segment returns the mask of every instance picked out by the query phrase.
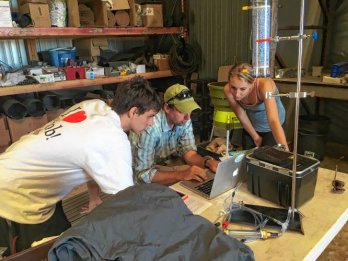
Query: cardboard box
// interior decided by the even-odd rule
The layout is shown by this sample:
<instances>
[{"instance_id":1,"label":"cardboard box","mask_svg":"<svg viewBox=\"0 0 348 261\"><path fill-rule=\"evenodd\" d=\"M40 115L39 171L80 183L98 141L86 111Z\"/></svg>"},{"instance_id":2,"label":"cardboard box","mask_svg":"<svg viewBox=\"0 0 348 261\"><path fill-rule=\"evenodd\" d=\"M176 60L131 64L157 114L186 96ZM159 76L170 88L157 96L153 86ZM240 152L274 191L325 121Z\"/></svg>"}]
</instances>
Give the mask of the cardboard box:
<instances>
[{"instance_id":1,"label":"cardboard box","mask_svg":"<svg viewBox=\"0 0 348 261\"><path fill-rule=\"evenodd\" d=\"M129 12L130 18L130 26L143 26L142 19L140 15L141 13L141 9L136 6L135 0L130 0L128 1L130 6Z\"/></svg>"},{"instance_id":2,"label":"cardboard box","mask_svg":"<svg viewBox=\"0 0 348 261\"><path fill-rule=\"evenodd\" d=\"M0 146L0 153L3 153L8 147L9 146Z\"/></svg>"},{"instance_id":3,"label":"cardboard box","mask_svg":"<svg viewBox=\"0 0 348 261\"><path fill-rule=\"evenodd\" d=\"M79 56L100 56L100 48L108 48L108 42L106 38L89 38L87 39L78 39L73 41L74 45L76 48Z\"/></svg>"},{"instance_id":4,"label":"cardboard box","mask_svg":"<svg viewBox=\"0 0 348 261\"><path fill-rule=\"evenodd\" d=\"M218 82L227 82L228 80L228 73L232 66L233 65L226 65L224 66L220 66L218 70Z\"/></svg>"},{"instance_id":5,"label":"cardboard box","mask_svg":"<svg viewBox=\"0 0 348 261\"><path fill-rule=\"evenodd\" d=\"M78 4L78 0L67 0L67 7L68 23L68 27L79 27L81 26L80 21L79 9Z\"/></svg>"},{"instance_id":6,"label":"cardboard box","mask_svg":"<svg viewBox=\"0 0 348 261\"><path fill-rule=\"evenodd\" d=\"M100 27L108 27L108 20L107 11L110 10L110 6L107 2L98 0L94 0L94 1L86 3L87 6L91 8L94 14L94 22L95 26Z\"/></svg>"},{"instance_id":7,"label":"cardboard box","mask_svg":"<svg viewBox=\"0 0 348 261\"><path fill-rule=\"evenodd\" d=\"M53 73L51 74L44 74L33 76L39 83L51 83L55 82L54 74Z\"/></svg>"},{"instance_id":8,"label":"cardboard box","mask_svg":"<svg viewBox=\"0 0 348 261\"><path fill-rule=\"evenodd\" d=\"M92 67L92 71L94 72L94 77L104 77L105 75L104 71L104 67L103 67L95 66L97 67Z\"/></svg>"},{"instance_id":9,"label":"cardboard box","mask_svg":"<svg viewBox=\"0 0 348 261\"><path fill-rule=\"evenodd\" d=\"M18 120L12 119L7 117L7 120L12 143L13 143L21 138L22 136L27 134L34 130L35 130L43 126L47 123L47 116L45 113L44 115L37 117L28 117Z\"/></svg>"},{"instance_id":10,"label":"cardboard box","mask_svg":"<svg viewBox=\"0 0 348 261\"><path fill-rule=\"evenodd\" d=\"M0 147L6 147L11 144L11 140L10 135L8 130L0 130Z\"/></svg>"},{"instance_id":11,"label":"cardboard box","mask_svg":"<svg viewBox=\"0 0 348 261\"><path fill-rule=\"evenodd\" d=\"M6 130L8 129L7 120L6 122L6 117L4 115L0 114L0 130Z\"/></svg>"},{"instance_id":12,"label":"cardboard box","mask_svg":"<svg viewBox=\"0 0 348 261\"><path fill-rule=\"evenodd\" d=\"M83 27L94 27L95 25L94 18L94 14L92 8L84 4L78 4L79 17L80 21L80 26Z\"/></svg>"},{"instance_id":13,"label":"cardboard box","mask_svg":"<svg viewBox=\"0 0 348 261\"><path fill-rule=\"evenodd\" d=\"M0 27L13 27L12 22L11 12L10 8L9 1L0 1Z\"/></svg>"},{"instance_id":14,"label":"cardboard box","mask_svg":"<svg viewBox=\"0 0 348 261\"><path fill-rule=\"evenodd\" d=\"M143 73L147 72L146 71L146 67L145 64L138 64L140 65L136 65L136 74Z\"/></svg>"},{"instance_id":15,"label":"cardboard box","mask_svg":"<svg viewBox=\"0 0 348 261\"><path fill-rule=\"evenodd\" d=\"M111 10L126 10L130 9L130 6L128 0L112 0L112 6Z\"/></svg>"},{"instance_id":16,"label":"cardboard box","mask_svg":"<svg viewBox=\"0 0 348 261\"><path fill-rule=\"evenodd\" d=\"M144 27L163 27L163 19L162 4L156 4L142 4L142 19Z\"/></svg>"},{"instance_id":17,"label":"cardboard box","mask_svg":"<svg viewBox=\"0 0 348 261\"><path fill-rule=\"evenodd\" d=\"M324 75L322 81L322 82L326 83L337 84L342 84L346 83L346 81L344 77L331 77L327 75Z\"/></svg>"},{"instance_id":18,"label":"cardboard box","mask_svg":"<svg viewBox=\"0 0 348 261\"><path fill-rule=\"evenodd\" d=\"M61 108L61 109L50 111L48 111L46 112L47 116L47 121L49 122L53 120L59 116L59 115L65 111L65 110Z\"/></svg>"},{"instance_id":19,"label":"cardboard box","mask_svg":"<svg viewBox=\"0 0 348 261\"><path fill-rule=\"evenodd\" d=\"M48 4L38 4L28 3L21 6L20 5L19 11L20 15L27 14L29 14L31 18L33 27L51 27L51 23Z\"/></svg>"},{"instance_id":20,"label":"cardboard box","mask_svg":"<svg viewBox=\"0 0 348 261\"><path fill-rule=\"evenodd\" d=\"M154 54L153 57L155 66L156 66L159 71L161 71L170 70L169 61L169 55L163 54Z\"/></svg>"}]
</instances>

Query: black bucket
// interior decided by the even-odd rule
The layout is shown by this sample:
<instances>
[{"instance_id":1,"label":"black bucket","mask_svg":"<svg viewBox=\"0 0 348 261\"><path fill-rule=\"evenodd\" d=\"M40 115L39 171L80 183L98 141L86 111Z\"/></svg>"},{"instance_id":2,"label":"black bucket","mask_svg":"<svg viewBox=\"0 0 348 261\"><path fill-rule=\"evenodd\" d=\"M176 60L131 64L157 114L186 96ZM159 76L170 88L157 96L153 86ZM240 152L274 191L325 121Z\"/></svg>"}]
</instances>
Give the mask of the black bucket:
<instances>
[{"instance_id":1,"label":"black bucket","mask_svg":"<svg viewBox=\"0 0 348 261\"><path fill-rule=\"evenodd\" d=\"M43 104L42 101L39 100L34 98L28 98L23 101L23 103L26 107L27 109L28 115L36 117L39 116L43 116L41 115L45 114L45 109Z\"/></svg>"},{"instance_id":2,"label":"black bucket","mask_svg":"<svg viewBox=\"0 0 348 261\"><path fill-rule=\"evenodd\" d=\"M11 97L4 97L6 98L1 99L1 108L4 113L9 117L13 119L20 119L24 118L27 114L27 109L25 105L19 101Z\"/></svg>"},{"instance_id":3,"label":"black bucket","mask_svg":"<svg viewBox=\"0 0 348 261\"><path fill-rule=\"evenodd\" d=\"M47 112L48 111L52 111L56 110L60 108L60 99L57 95L53 94L46 93L41 95L40 94L40 98Z\"/></svg>"},{"instance_id":4,"label":"black bucket","mask_svg":"<svg viewBox=\"0 0 348 261\"><path fill-rule=\"evenodd\" d=\"M308 155L313 157L319 160L323 160L325 155L325 149L327 138L327 134L329 131L330 120L328 117L321 115L303 115L299 117L298 147L298 154Z\"/></svg>"},{"instance_id":5,"label":"black bucket","mask_svg":"<svg viewBox=\"0 0 348 261\"><path fill-rule=\"evenodd\" d=\"M321 115L301 115L299 118L299 129L306 132L311 133L323 134L327 134L329 130L330 120L328 117Z\"/></svg>"}]
</instances>

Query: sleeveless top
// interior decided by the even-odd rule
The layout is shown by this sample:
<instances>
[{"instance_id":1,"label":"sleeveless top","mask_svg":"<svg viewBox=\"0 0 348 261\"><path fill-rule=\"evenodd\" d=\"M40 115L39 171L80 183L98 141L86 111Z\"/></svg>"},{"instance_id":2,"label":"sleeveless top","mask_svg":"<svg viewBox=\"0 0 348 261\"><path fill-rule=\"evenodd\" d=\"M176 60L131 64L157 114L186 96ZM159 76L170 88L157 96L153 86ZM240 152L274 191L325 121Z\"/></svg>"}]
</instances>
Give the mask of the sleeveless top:
<instances>
[{"instance_id":1,"label":"sleeveless top","mask_svg":"<svg viewBox=\"0 0 348 261\"><path fill-rule=\"evenodd\" d=\"M259 95L258 88L256 85L256 97L258 102L256 104L252 105L247 105L240 102L238 102L240 105L246 112L253 126L257 132L271 132L267 117L265 105L263 101L259 101ZM285 110L279 96L275 96L276 103L278 110L278 116L281 124L285 123ZM279 92L277 88L276 88L274 92L274 93L278 94Z\"/></svg>"}]
</instances>

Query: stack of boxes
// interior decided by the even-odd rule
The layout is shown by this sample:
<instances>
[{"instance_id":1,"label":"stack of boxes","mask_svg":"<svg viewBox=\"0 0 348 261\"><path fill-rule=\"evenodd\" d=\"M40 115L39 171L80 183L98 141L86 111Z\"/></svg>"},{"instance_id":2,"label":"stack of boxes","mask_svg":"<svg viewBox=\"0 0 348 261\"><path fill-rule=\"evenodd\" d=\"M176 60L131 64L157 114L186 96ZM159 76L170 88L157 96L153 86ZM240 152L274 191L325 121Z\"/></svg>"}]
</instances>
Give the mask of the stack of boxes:
<instances>
[{"instance_id":1,"label":"stack of boxes","mask_svg":"<svg viewBox=\"0 0 348 261\"><path fill-rule=\"evenodd\" d=\"M47 123L47 115L45 114L41 116L34 117L32 116L21 119L12 119L0 114L0 153L6 150L6 149L10 144L15 142L19 140L22 136L28 133L41 127Z\"/></svg>"}]
</instances>

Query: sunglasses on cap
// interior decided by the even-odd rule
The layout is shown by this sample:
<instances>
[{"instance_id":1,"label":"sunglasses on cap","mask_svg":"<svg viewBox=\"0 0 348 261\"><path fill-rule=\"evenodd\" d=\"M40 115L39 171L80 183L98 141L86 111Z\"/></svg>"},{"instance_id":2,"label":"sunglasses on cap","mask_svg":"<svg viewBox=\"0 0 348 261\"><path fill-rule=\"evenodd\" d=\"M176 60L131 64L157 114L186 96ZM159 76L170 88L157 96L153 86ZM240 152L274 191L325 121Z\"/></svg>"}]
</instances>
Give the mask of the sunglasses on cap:
<instances>
[{"instance_id":1,"label":"sunglasses on cap","mask_svg":"<svg viewBox=\"0 0 348 261\"><path fill-rule=\"evenodd\" d=\"M183 100L189 98L193 97L190 90L184 90L182 91L174 96L175 97L170 98L167 102L168 104L175 99Z\"/></svg>"}]
</instances>

